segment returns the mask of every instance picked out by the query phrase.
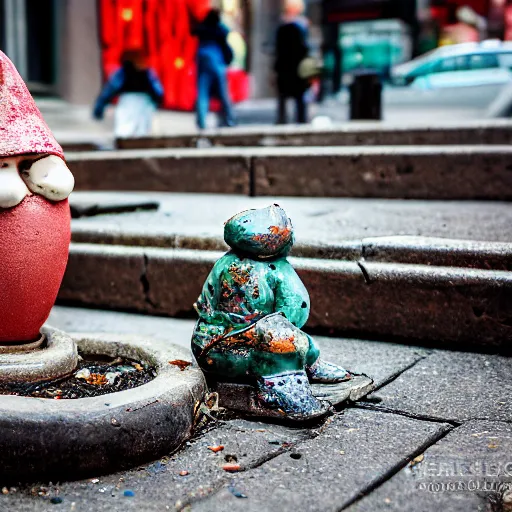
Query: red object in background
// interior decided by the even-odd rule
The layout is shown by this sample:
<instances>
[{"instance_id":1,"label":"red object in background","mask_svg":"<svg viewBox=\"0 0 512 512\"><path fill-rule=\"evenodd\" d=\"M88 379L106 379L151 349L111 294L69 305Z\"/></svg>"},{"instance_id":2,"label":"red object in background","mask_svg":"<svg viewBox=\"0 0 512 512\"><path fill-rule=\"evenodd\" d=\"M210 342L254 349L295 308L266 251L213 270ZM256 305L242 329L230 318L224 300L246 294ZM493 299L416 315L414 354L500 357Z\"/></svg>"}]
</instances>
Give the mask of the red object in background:
<instances>
[{"instance_id":1,"label":"red object in background","mask_svg":"<svg viewBox=\"0 0 512 512\"><path fill-rule=\"evenodd\" d=\"M505 34L504 39L507 40L512 40L512 5L509 5L504 8L505 28Z\"/></svg>"},{"instance_id":2,"label":"red object in background","mask_svg":"<svg viewBox=\"0 0 512 512\"><path fill-rule=\"evenodd\" d=\"M39 338L39 330L48 317L53 306L66 268L70 239L70 208L67 200L53 203L41 196L34 195L25 198L17 207L3 210L0 216L0 268L0 312L0 343L33 341Z\"/></svg>"},{"instance_id":3,"label":"red object in background","mask_svg":"<svg viewBox=\"0 0 512 512\"><path fill-rule=\"evenodd\" d=\"M185 110L193 110L197 96L196 85L196 68L195 59L197 48L197 39L191 35L190 17L200 20L204 18L210 7L210 0L100 0L100 30L102 45L102 61L104 76L108 77L118 68L122 51L128 48L144 48L147 52L149 64L157 73L164 88L164 97L163 106L170 109ZM247 99L249 92L249 80L246 71L229 69L227 75L232 101L237 102Z\"/></svg>"}]
</instances>

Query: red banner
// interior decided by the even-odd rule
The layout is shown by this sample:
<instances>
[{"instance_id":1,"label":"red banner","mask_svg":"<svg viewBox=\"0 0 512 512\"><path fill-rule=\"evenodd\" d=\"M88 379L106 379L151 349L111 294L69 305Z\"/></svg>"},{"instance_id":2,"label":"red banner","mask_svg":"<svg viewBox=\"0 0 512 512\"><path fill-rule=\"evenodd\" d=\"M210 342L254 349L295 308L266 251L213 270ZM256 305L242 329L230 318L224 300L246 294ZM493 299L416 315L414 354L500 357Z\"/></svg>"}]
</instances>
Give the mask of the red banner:
<instances>
[{"instance_id":1,"label":"red banner","mask_svg":"<svg viewBox=\"0 0 512 512\"><path fill-rule=\"evenodd\" d=\"M191 19L202 20L210 7L210 0L100 0L100 29L102 48L102 64L105 78L119 67L122 53L127 48L143 48L148 56L149 65L157 72L165 91L163 106L170 109L185 110L193 110L196 99L196 70L195 57L197 49L197 39L191 35ZM249 80L246 72L241 70L228 70L228 78L232 101L237 102L247 99L249 92Z\"/></svg>"}]
</instances>

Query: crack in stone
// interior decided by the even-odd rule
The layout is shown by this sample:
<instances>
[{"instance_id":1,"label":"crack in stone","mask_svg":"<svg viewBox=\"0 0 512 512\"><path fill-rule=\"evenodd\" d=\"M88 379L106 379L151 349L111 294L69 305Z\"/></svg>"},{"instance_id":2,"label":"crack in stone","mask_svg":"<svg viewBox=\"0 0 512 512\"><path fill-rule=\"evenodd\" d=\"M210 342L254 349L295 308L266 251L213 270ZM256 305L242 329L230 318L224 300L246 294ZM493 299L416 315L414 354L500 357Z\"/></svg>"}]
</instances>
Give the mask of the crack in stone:
<instances>
[{"instance_id":1,"label":"crack in stone","mask_svg":"<svg viewBox=\"0 0 512 512\"><path fill-rule=\"evenodd\" d=\"M372 282L368 272L364 265L363 261L361 260L359 260L356 262L361 271L363 275L364 281L365 279L365 284L370 285L372 284Z\"/></svg>"},{"instance_id":2,"label":"crack in stone","mask_svg":"<svg viewBox=\"0 0 512 512\"><path fill-rule=\"evenodd\" d=\"M359 402L348 407L355 409L359 409L370 410L375 412L379 412L387 414L393 414L416 420L429 422L434 423L445 423L450 425L453 427L457 427L464 423L451 419L447 419L438 417L434 417L426 415L416 414L373 404L369 403L363 403Z\"/></svg>"},{"instance_id":3,"label":"crack in stone","mask_svg":"<svg viewBox=\"0 0 512 512\"><path fill-rule=\"evenodd\" d=\"M143 268L142 273L140 277L140 280L142 287L143 294L145 302L153 308L157 310L157 305L151 300L150 295L150 284L147 275L149 260L148 256L145 253L143 256Z\"/></svg>"},{"instance_id":4,"label":"crack in stone","mask_svg":"<svg viewBox=\"0 0 512 512\"><path fill-rule=\"evenodd\" d=\"M415 451L387 471L381 476L367 486L355 497L351 499L340 508L338 512L342 512L374 491L393 477L406 467L409 462L426 451L429 447L434 445L454 430L455 426L451 428L447 428L444 430L439 431L426 441Z\"/></svg>"}]
</instances>

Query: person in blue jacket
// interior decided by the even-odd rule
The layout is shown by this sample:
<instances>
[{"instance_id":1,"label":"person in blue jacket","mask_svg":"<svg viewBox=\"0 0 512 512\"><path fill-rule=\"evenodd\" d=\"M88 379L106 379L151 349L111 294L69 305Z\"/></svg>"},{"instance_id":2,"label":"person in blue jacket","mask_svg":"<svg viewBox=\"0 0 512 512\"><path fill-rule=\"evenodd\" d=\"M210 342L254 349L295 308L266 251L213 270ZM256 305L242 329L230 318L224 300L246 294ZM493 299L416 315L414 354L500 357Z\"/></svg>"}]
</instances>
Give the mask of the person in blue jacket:
<instances>
[{"instance_id":1,"label":"person in blue jacket","mask_svg":"<svg viewBox=\"0 0 512 512\"><path fill-rule=\"evenodd\" d=\"M106 106L117 97L119 98L115 114L115 137L142 137L150 134L152 129L152 118L157 107L162 101L164 94L164 90L156 74L153 70L146 67L144 55L142 50L126 50L122 56L120 69L113 73L103 88L95 103L93 114L94 118L102 120Z\"/></svg>"},{"instance_id":2,"label":"person in blue jacket","mask_svg":"<svg viewBox=\"0 0 512 512\"><path fill-rule=\"evenodd\" d=\"M198 127L203 130L206 126L206 118L211 97L215 95L220 99L225 126L234 126L234 117L228 89L227 76L227 68L233 59L233 53L227 41L229 30L221 21L219 9L211 9L201 24L196 27L193 33L199 40L199 46L197 54L197 78L198 96L196 105L197 121Z\"/></svg>"}]
</instances>

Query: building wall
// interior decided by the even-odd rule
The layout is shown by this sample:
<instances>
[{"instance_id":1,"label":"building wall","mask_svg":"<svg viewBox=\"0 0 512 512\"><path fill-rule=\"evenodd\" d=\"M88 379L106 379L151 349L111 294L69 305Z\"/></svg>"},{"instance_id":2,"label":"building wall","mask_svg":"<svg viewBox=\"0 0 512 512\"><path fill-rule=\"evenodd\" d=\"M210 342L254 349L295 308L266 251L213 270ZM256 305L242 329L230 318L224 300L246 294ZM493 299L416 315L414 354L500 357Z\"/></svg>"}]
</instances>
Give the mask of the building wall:
<instances>
[{"instance_id":1,"label":"building wall","mask_svg":"<svg viewBox=\"0 0 512 512\"><path fill-rule=\"evenodd\" d=\"M101 86L100 44L98 34L98 17L96 0L59 0L60 8L58 15L60 19L58 24L61 29L59 36L59 47L57 91L62 98L74 104L91 104L98 93Z\"/></svg>"}]
</instances>

